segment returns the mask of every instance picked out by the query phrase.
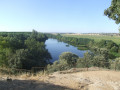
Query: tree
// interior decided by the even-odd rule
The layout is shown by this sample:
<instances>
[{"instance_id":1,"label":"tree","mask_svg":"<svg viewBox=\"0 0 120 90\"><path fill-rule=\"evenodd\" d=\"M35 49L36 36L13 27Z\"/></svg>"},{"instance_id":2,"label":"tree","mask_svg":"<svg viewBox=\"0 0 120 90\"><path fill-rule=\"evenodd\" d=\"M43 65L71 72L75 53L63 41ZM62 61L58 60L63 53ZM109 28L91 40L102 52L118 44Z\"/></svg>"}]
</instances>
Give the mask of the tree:
<instances>
[{"instance_id":1,"label":"tree","mask_svg":"<svg viewBox=\"0 0 120 90\"><path fill-rule=\"evenodd\" d=\"M88 67L87 68L91 66L91 61L94 55L92 54L94 53L87 52L85 53L84 54L83 61L84 67Z\"/></svg>"},{"instance_id":2,"label":"tree","mask_svg":"<svg viewBox=\"0 0 120 90\"><path fill-rule=\"evenodd\" d=\"M70 68L75 66L78 59L78 56L70 52L64 52L59 56L59 60L54 62L52 65L48 64L47 66L48 72L52 73L50 72L52 72L65 70L70 69Z\"/></svg>"},{"instance_id":3,"label":"tree","mask_svg":"<svg viewBox=\"0 0 120 90\"><path fill-rule=\"evenodd\" d=\"M115 20L116 24L119 24L120 22L120 0L112 0L110 7L105 10L104 13L104 14L110 18L111 19Z\"/></svg>"},{"instance_id":4,"label":"tree","mask_svg":"<svg viewBox=\"0 0 120 90\"><path fill-rule=\"evenodd\" d=\"M78 57L77 55L70 52L63 52L59 57L60 60L64 60L67 61L68 65L71 67L75 66L77 61Z\"/></svg>"},{"instance_id":5,"label":"tree","mask_svg":"<svg viewBox=\"0 0 120 90\"><path fill-rule=\"evenodd\" d=\"M96 50L92 52L94 52L93 64L94 66L98 66L99 63L99 66L106 67L108 68L109 66L109 56L110 58L108 50L105 48L96 48ZM101 64L101 65L100 66L100 64Z\"/></svg>"},{"instance_id":6,"label":"tree","mask_svg":"<svg viewBox=\"0 0 120 90\"><path fill-rule=\"evenodd\" d=\"M47 65L50 61L49 61L51 58L51 56L47 49L45 47L45 40L47 40L47 36L46 35L42 33L38 33L38 32L34 30L31 32L6 32L0 33L0 66L4 66L8 67L22 69L20 68L25 69L31 69L31 67L43 67Z\"/></svg>"},{"instance_id":7,"label":"tree","mask_svg":"<svg viewBox=\"0 0 120 90\"><path fill-rule=\"evenodd\" d=\"M94 55L93 62L93 66L101 67L105 67L106 63L106 60L104 56L102 55L96 55L95 57Z\"/></svg>"},{"instance_id":8,"label":"tree","mask_svg":"<svg viewBox=\"0 0 120 90\"><path fill-rule=\"evenodd\" d=\"M8 64L9 62L9 67L12 68L19 68L17 69L23 68L23 62L25 62L28 50L20 49L15 51L17 52L15 54L11 54L9 57Z\"/></svg>"}]
</instances>

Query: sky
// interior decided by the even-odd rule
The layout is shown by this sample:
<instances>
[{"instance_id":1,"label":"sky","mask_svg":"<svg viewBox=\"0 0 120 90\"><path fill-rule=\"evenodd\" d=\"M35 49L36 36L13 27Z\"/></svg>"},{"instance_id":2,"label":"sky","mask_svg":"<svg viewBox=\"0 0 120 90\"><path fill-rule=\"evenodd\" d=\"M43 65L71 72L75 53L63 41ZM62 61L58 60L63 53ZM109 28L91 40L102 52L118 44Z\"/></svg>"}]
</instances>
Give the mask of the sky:
<instances>
[{"instance_id":1,"label":"sky","mask_svg":"<svg viewBox=\"0 0 120 90\"><path fill-rule=\"evenodd\" d=\"M39 32L50 32L77 33L119 33L118 28L120 26L114 23L116 22L110 19L106 16L104 14L104 10L110 6L111 2L111 0L0 0L0 31L11 32L26 32L31 31L34 29L38 31Z\"/></svg>"}]
</instances>

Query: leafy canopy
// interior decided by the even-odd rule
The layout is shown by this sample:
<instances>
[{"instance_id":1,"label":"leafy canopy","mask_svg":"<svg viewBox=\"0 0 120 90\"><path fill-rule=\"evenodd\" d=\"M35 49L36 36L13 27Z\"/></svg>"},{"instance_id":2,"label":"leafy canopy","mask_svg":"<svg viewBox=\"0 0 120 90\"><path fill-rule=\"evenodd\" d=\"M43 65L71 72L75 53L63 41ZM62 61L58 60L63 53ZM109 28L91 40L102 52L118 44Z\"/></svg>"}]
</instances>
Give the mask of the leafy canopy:
<instances>
[{"instance_id":1,"label":"leafy canopy","mask_svg":"<svg viewBox=\"0 0 120 90\"><path fill-rule=\"evenodd\" d=\"M110 18L111 19L115 20L116 24L119 24L120 22L120 0L112 0L110 7L105 10L104 13L104 14Z\"/></svg>"},{"instance_id":2,"label":"leafy canopy","mask_svg":"<svg viewBox=\"0 0 120 90\"><path fill-rule=\"evenodd\" d=\"M61 60L67 61L68 65L71 67L75 66L76 63L78 58L79 58L77 55L70 52L63 52L59 57L60 61Z\"/></svg>"}]
</instances>

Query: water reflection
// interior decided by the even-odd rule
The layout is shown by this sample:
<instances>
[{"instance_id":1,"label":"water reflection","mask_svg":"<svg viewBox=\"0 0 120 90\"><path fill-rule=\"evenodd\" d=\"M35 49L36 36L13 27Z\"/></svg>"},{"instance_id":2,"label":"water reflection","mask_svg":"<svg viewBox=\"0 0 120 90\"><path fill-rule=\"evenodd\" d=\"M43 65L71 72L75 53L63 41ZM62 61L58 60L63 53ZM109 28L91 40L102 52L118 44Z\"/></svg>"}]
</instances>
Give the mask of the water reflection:
<instances>
[{"instance_id":1,"label":"water reflection","mask_svg":"<svg viewBox=\"0 0 120 90\"><path fill-rule=\"evenodd\" d=\"M52 57L51 62L53 62L59 59L59 55L63 52L71 52L79 56L79 57L83 57L83 56L86 51L87 50L78 50L77 47L75 47L71 45L68 46L68 44L63 42L58 42L58 40L54 39L48 39L47 41L46 39L45 45L46 43L46 47L50 53Z\"/></svg>"}]
</instances>

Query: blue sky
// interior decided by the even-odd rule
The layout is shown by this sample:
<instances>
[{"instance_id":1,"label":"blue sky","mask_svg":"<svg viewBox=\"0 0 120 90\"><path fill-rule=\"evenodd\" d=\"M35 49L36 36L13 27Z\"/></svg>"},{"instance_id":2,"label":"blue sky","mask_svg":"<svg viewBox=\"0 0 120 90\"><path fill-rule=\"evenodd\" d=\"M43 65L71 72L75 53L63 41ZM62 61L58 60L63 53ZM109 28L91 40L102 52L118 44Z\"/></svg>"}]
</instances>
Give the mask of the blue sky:
<instances>
[{"instance_id":1,"label":"blue sky","mask_svg":"<svg viewBox=\"0 0 120 90\"><path fill-rule=\"evenodd\" d=\"M103 33L101 32L108 33L118 33L118 29L119 25L115 24L115 22L114 21L109 19L108 17L104 16L104 10L110 6L111 2L111 0L0 0L0 31L32 31L32 29L34 29L40 32L65 32L84 33Z\"/></svg>"}]
</instances>

